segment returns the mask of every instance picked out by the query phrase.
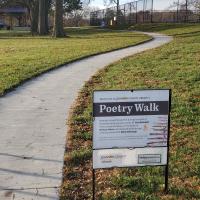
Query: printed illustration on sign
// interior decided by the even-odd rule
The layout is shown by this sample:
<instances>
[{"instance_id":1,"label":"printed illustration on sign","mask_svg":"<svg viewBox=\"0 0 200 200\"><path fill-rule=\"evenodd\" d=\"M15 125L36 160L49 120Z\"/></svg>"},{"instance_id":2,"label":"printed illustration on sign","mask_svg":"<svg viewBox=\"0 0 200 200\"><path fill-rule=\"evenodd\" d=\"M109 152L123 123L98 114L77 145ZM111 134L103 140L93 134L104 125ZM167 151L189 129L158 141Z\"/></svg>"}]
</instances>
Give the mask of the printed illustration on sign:
<instances>
[{"instance_id":1,"label":"printed illustration on sign","mask_svg":"<svg viewBox=\"0 0 200 200\"><path fill-rule=\"evenodd\" d=\"M157 120L157 123L153 124L152 129L151 127L151 132L149 134L148 142L147 146L167 146L168 126L168 116L159 117L161 116L159 116Z\"/></svg>"}]
</instances>

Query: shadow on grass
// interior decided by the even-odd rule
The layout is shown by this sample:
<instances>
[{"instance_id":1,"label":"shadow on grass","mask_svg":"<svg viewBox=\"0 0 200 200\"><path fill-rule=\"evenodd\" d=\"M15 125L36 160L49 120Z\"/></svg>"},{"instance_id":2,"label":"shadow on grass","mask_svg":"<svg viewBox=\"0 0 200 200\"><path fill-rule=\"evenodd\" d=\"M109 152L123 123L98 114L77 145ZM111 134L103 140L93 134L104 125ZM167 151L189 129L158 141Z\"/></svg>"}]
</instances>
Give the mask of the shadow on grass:
<instances>
[{"instance_id":1,"label":"shadow on grass","mask_svg":"<svg viewBox=\"0 0 200 200\"><path fill-rule=\"evenodd\" d=\"M104 39L102 38L107 38L111 39L112 37L112 39L117 38L137 38L137 37L141 38L141 35L133 34L134 35L129 34L131 35L118 35L111 34L107 35L98 35L89 37L88 35L88 37L84 36L76 36L78 37L73 36L69 36L69 38L74 39L94 39L94 37L100 39L100 38Z\"/></svg>"},{"instance_id":2,"label":"shadow on grass","mask_svg":"<svg viewBox=\"0 0 200 200\"><path fill-rule=\"evenodd\" d=\"M113 34L121 32L117 30L106 29L102 29L98 27L79 27L77 28L67 28L65 29L67 36L63 38L82 39L91 39L95 37L100 38L119 37L141 37L141 35L134 34L133 36L129 35L122 35L122 34L119 36ZM8 31L2 30L4 31L0 31L0 39L42 39L48 40L47 39L53 40L51 39L64 39L62 38L54 38L51 36L51 32L49 35L45 36L31 35L32 34L28 31ZM105 35L101 36L102 33L108 33L108 35Z\"/></svg>"},{"instance_id":3,"label":"shadow on grass","mask_svg":"<svg viewBox=\"0 0 200 200\"><path fill-rule=\"evenodd\" d=\"M138 38L140 37L141 39L141 35L137 34L130 35L132 34L126 35L109 34L107 35L95 35L94 33L94 36L90 35L92 36L81 35L83 36L77 34L77 36L73 35L69 35L65 37L61 38L56 38L49 36L37 36L29 37L31 36L23 37L24 36L16 37L1 37L0 35L0 40L17 40L15 39L20 40L55 40L72 39L90 39L99 38L97 39L103 38L101 39L108 38L114 38L112 39L117 38Z\"/></svg>"},{"instance_id":4,"label":"shadow on grass","mask_svg":"<svg viewBox=\"0 0 200 200\"><path fill-rule=\"evenodd\" d=\"M76 28L65 28L66 33L70 36L71 35L91 35L101 33L111 32L113 30L105 29L101 29L98 27L80 27ZM0 30L0 38L6 38L8 39L15 38L13 39L18 38L16 39L23 38L35 38L39 37L42 38L51 37L51 31L48 36L42 36L32 35L30 31L26 31L6 30Z\"/></svg>"},{"instance_id":5,"label":"shadow on grass","mask_svg":"<svg viewBox=\"0 0 200 200\"><path fill-rule=\"evenodd\" d=\"M113 32L117 32L116 31L109 29L105 29L98 27L83 27L83 28L78 27L76 28L66 28L65 30L67 34L72 35L70 34L75 35L92 35L100 33L104 33L108 32L109 33L113 31Z\"/></svg>"}]
</instances>

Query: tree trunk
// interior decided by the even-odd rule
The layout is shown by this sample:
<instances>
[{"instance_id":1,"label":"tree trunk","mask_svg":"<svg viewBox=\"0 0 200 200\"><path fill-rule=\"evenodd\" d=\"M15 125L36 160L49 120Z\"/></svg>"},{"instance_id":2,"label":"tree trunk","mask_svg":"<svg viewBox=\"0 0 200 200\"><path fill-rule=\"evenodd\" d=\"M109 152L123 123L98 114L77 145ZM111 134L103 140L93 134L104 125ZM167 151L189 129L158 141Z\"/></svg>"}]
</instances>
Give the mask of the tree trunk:
<instances>
[{"instance_id":1,"label":"tree trunk","mask_svg":"<svg viewBox=\"0 0 200 200\"><path fill-rule=\"evenodd\" d=\"M47 1L45 0L39 0L39 14L38 27L38 31L39 35L44 35L48 34L48 32L46 24L46 14L49 14L46 11L47 5Z\"/></svg>"},{"instance_id":2,"label":"tree trunk","mask_svg":"<svg viewBox=\"0 0 200 200\"><path fill-rule=\"evenodd\" d=\"M46 11L45 16L45 18L46 30L49 34L49 12L51 5L51 0L46 0L46 6L45 13Z\"/></svg>"},{"instance_id":3,"label":"tree trunk","mask_svg":"<svg viewBox=\"0 0 200 200\"><path fill-rule=\"evenodd\" d=\"M38 3L37 3L32 7L30 9L30 13L31 27L31 31L32 35L37 34L38 32L38 21L39 7Z\"/></svg>"},{"instance_id":4,"label":"tree trunk","mask_svg":"<svg viewBox=\"0 0 200 200\"><path fill-rule=\"evenodd\" d=\"M53 36L56 37L64 37L65 35L64 29L63 26L63 0L55 0L55 10L54 21L54 25Z\"/></svg>"},{"instance_id":5,"label":"tree trunk","mask_svg":"<svg viewBox=\"0 0 200 200\"><path fill-rule=\"evenodd\" d=\"M119 4L119 0L117 0L117 9L116 22L117 27L120 23L119 20L120 22L120 11Z\"/></svg>"}]
</instances>

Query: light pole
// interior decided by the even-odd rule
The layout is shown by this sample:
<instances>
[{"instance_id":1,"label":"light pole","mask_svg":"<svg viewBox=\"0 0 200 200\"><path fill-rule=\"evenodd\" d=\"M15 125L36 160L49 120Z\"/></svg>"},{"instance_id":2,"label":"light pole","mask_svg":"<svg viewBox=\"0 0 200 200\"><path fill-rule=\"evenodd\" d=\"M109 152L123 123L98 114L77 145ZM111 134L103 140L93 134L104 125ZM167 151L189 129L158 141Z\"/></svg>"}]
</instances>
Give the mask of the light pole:
<instances>
[{"instance_id":1,"label":"light pole","mask_svg":"<svg viewBox=\"0 0 200 200\"><path fill-rule=\"evenodd\" d=\"M151 23L153 23L153 12L154 4L154 0L152 0L151 11Z\"/></svg>"}]
</instances>

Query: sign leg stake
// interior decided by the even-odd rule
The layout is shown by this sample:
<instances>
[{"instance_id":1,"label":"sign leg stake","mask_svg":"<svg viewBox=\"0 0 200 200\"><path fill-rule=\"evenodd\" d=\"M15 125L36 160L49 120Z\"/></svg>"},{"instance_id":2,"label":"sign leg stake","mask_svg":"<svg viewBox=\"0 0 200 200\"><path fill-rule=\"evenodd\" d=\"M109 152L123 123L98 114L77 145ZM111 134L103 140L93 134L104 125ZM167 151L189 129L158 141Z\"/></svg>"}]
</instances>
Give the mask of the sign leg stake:
<instances>
[{"instance_id":1,"label":"sign leg stake","mask_svg":"<svg viewBox=\"0 0 200 200\"><path fill-rule=\"evenodd\" d=\"M168 163L165 167L165 186L164 191L167 195L168 193L168 170L169 172L168 167Z\"/></svg>"},{"instance_id":2,"label":"sign leg stake","mask_svg":"<svg viewBox=\"0 0 200 200\"><path fill-rule=\"evenodd\" d=\"M95 169L93 169L93 200L95 200L95 188L96 190L95 184L96 180L95 182Z\"/></svg>"}]
</instances>

